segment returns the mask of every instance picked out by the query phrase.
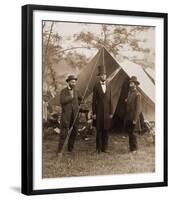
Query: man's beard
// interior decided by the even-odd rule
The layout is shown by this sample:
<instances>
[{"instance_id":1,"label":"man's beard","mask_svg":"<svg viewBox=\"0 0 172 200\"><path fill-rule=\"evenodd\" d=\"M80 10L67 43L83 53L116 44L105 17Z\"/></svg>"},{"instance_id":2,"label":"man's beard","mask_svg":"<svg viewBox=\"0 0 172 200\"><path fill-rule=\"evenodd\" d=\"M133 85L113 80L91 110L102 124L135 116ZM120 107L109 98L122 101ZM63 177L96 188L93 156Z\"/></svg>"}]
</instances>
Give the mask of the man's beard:
<instances>
[{"instance_id":1,"label":"man's beard","mask_svg":"<svg viewBox=\"0 0 172 200\"><path fill-rule=\"evenodd\" d=\"M137 87L134 86L130 86L130 90L133 90Z\"/></svg>"},{"instance_id":2,"label":"man's beard","mask_svg":"<svg viewBox=\"0 0 172 200\"><path fill-rule=\"evenodd\" d=\"M72 89L76 88L75 87L75 85L68 84L70 85L68 86Z\"/></svg>"}]
</instances>

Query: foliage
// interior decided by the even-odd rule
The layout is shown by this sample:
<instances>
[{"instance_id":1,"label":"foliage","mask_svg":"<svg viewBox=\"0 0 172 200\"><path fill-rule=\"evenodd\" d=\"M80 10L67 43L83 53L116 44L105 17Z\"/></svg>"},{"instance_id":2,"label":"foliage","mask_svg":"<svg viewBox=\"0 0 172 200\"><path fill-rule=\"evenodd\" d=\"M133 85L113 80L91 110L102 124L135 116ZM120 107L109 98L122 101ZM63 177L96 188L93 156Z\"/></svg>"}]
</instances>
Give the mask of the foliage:
<instances>
[{"instance_id":1,"label":"foliage","mask_svg":"<svg viewBox=\"0 0 172 200\"><path fill-rule=\"evenodd\" d=\"M86 32L82 31L80 33L74 34L75 41L77 42L79 41L84 44L88 47L90 48L94 47L98 49L102 46L105 46L108 51L111 52L114 56L118 55L120 50L125 48L126 49L127 48L132 51L136 51L144 53L149 53L151 49L141 47L141 42L145 42L147 41L145 39L141 41L140 39L137 39L136 35L144 31L146 31L151 27L135 26L130 26L112 25L102 25L101 27L101 31L100 35L96 35L89 31Z\"/></svg>"},{"instance_id":2,"label":"foliage","mask_svg":"<svg viewBox=\"0 0 172 200\"><path fill-rule=\"evenodd\" d=\"M54 22L51 22L50 29L48 30L46 29L46 25L44 21L43 26L43 74L44 84L49 84L54 86L56 90L57 85L56 84L56 80L55 73L52 66L52 60L54 56L59 59L62 55L58 53L62 48L61 44L60 43L62 38L58 33L54 33L53 30Z\"/></svg>"},{"instance_id":3,"label":"foliage","mask_svg":"<svg viewBox=\"0 0 172 200\"><path fill-rule=\"evenodd\" d=\"M65 55L67 61L71 67L76 68L77 68L79 72L87 63L88 62L88 58L86 56L75 51L71 52L71 51L67 53L66 56Z\"/></svg>"}]
</instances>

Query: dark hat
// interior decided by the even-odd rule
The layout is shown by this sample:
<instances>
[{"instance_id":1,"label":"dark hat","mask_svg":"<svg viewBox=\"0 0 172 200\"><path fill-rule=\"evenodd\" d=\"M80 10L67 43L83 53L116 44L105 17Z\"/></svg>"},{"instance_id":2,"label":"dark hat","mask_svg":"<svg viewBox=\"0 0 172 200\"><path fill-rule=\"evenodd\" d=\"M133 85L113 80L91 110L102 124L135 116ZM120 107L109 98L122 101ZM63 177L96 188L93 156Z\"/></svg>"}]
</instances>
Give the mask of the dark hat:
<instances>
[{"instance_id":1,"label":"dark hat","mask_svg":"<svg viewBox=\"0 0 172 200\"><path fill-rule=\"evenodd\" d=\"M138 81L136 76L132 76L129 81L129 82L133 82L137 84L138 85L141 83Z\"/></svg>"},{"instance_id":2,"label":"dark hat","mask_svg":"<svg viewBox=\"0 0 172 200\"><path fill-rule=\"evenodd\" d=\"M106 74L106 67L103 65L99 65L98 68L98 76L103 75L101 74Z\"/></svg>"},{"instance_id":3,"label":"dark hat","mask_svg":"<svg viewBox=\"0 0 172 200\"><path fill-rule=\"evenodd\" d=\"M66 80L66 82L68 82L72 80L77 80L77 77L74 75L69 75Z\"/></svg>"}]
</instances>

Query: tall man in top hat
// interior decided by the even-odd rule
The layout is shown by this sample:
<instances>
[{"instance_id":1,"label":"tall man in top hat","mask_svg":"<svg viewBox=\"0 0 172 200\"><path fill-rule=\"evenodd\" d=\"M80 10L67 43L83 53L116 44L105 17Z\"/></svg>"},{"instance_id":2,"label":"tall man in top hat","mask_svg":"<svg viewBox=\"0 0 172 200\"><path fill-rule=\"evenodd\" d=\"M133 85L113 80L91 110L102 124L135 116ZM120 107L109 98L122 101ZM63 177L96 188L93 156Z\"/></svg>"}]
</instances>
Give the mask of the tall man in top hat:
<instances>
[{"instance_id":1,"label":"tall man in top hat","mask_svg":"<svg viewBox=\"0 0 172 200\"><path fill-rule=\"evenodd\" d=\"M82 97L79 93L77 89L75 88L77 79L74 75L69 75L67 79L66 78L67 86L61 91L60 96L60 102L62 107L61 126L61 130L59 144L58 149L59 157L61 152L66 138L69 133L69 130L72 128L71 134L70 134L68 142L68 151L71 153L74 147L74 143L76 138L78 125L78 119L79 105L82 99Z\"/></svg>"},{"instance_id":2,"label":"tall man in top hat","mask_svg":"<svg viewBox=\"0 0 172 200\"><path fill-rule=\"evenodd\" d=\"M96 128L97 132L96 139L96 149L98 153L103 152L107 153L108 141L108 133L111 123L110 124L112 116L113 118L112 111L112 105L111 86L107 83L106 78L106 71L105 66L98 66L99 72L98 77L99 75L99 79L98 83L96 83L93 89L93 99L92 104L93 120L93 124Z\"/></svg>"},{"instance_id":3,"label":"tall man in top hat","mask_svg":"<svg viewBox=\"0 0 172 200\"><path fill-rule=\"evenodd\" d=\"M139 118L141 111L141 95L137 88L140 83L138 82L137 77L133 76L132 76L129 81L129 89L128 96L126 100L126 115L125 119L126 125L126 131L128 132L129 138L129 146L130 152L135 153L138 149L138 147L137 138L135 134L136 127L139 127Z\"/></svg>"}]
</instances>

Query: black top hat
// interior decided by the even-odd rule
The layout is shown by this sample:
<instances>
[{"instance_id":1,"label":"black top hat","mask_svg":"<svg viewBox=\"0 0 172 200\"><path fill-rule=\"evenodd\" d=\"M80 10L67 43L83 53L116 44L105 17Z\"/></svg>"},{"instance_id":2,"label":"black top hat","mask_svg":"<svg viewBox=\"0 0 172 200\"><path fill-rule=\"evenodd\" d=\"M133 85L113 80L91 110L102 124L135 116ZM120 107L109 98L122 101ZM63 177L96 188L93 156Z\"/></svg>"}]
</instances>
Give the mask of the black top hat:
<instances>
[{"instance_id":1,"label":"black top hat","mask_svg":"<svg viewBox=\"0 0 172 200\"><path fill-rule=\"evenodd\" d=\"M138 85L141 83L138 81L136 76L132 76L129 81L129 82L133 82L137 84Z\"/></svg>"},{"instance_id":2,"label":"black top hat","mask_svg":"<svg viewBox=\"0 0 172 200\"><path fill-rule=\"evenodd\" d=\"M69 75L66 80L66 82L68 82L72 80L77 80L77 77L74 75Z\"/></svg>"},{"instance_id":3,"label":"black top hat","mask_svg":"<svg viewBox=\"0 0 172 200\"><path fill-rule=\"evenodd\" d=\"M106 74L106 67L103 65L99 65L98 68L98 76L105 74Z\"/></svg>"}]
</instances>

